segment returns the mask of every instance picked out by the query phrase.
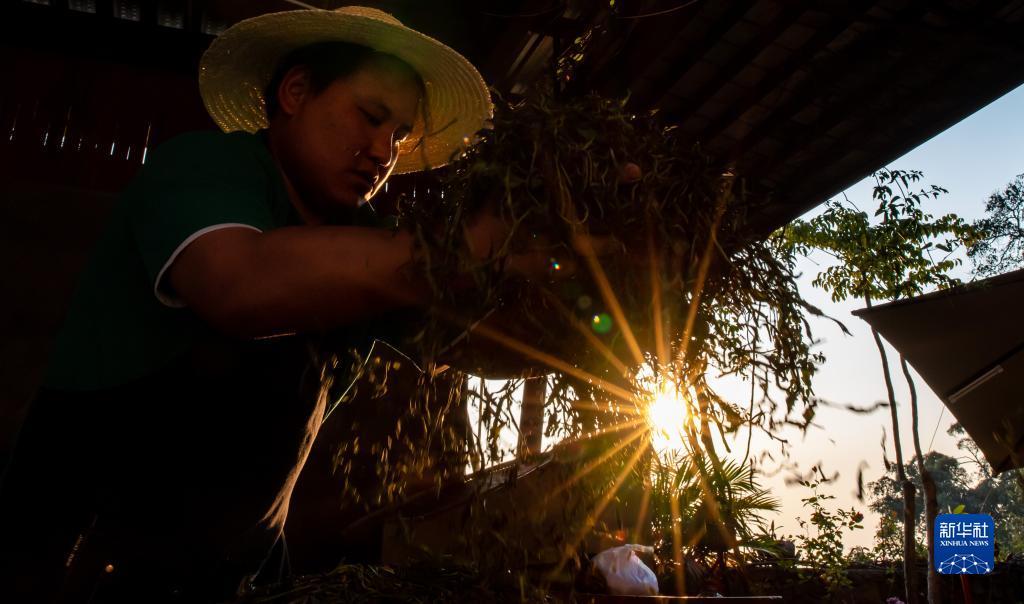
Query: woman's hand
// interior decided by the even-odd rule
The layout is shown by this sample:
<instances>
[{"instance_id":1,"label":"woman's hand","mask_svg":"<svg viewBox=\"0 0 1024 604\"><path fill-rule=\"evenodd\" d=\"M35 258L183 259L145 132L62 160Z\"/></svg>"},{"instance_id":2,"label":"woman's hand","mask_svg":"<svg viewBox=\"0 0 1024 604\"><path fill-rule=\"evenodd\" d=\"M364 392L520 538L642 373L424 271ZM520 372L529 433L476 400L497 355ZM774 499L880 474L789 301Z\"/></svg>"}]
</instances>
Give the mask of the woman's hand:
<instances>
[{"instance_id":1,"label":"woman's hand","mask_svg":"<svg viewBox=\"0 0 1024 604\"><path fill-rule=\"evenodd\" d=\"M512 229L497 215L492 205L488 204L472 218L464 230L464 235L467 246L472 257L480 260L484 260L493 256L503 247Z\"/></svg>"},{"instance_id":2,"label":"woman's hand","mask_svg":"<svg viewBox=\"0 0 1024 604\"><path fill-rule=\"evenodd\" d=\"M542 235L535 235L524 251L509 254L506 267L513 273L530 280L554 280L570 278L578 269L574 254L566 254ZM473 257L482 260L492 257L505 245L511 230L510 226L499 217L492 207L488 206L474 217L465 230L466 243ZM616 250L618 246L612 237L596 237L585 234L577 234L571 243L576 256L604 256ZM619 172L619 184L632 184L642 179L642 171L637 164L630 162L623 165Z\"/></svg>"}]
</instances>

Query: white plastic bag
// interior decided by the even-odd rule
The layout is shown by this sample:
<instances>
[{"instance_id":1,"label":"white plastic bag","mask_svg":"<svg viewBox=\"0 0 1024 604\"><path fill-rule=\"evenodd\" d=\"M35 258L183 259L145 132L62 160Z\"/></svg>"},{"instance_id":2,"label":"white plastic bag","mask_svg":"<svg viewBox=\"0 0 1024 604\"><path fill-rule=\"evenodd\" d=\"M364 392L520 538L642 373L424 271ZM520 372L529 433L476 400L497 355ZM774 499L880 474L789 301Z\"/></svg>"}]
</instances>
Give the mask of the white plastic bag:
<instances>
[{"instance_id":1,"label":"white plastic bag","mask_svg":"<svg viewBox=\"0 0 1024 604\"><path fill-rule=\"evenodd\" d=\"M653 553L653 547L634 544L627 544L605 550L596 555L592 561L594 567L604 578L611 595L655 595L659 593L657 579L652 570L648 567L637 557L636 553Z\"/></svg>"}]
</instances>

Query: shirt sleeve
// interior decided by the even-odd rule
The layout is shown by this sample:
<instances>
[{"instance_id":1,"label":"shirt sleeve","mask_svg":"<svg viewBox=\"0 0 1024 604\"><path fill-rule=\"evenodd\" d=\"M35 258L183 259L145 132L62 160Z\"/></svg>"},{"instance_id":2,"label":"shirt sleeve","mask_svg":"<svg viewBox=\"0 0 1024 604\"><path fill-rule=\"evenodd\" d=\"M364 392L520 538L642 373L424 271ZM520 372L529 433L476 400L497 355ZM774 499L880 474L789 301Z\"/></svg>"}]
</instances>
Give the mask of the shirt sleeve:
<instances>
[{"instance_id":1,"label":"shirt sleeve","mask_svg":"<svg viewBox=\"0 0 1024 604\"><path fill-rule=\"evenodd\" d=\"M135 190L132 206L129 210L131 230L155 295L165 306L184 307L164 278L165 273L180 253L191 243L205 234L223 228L241 227L264 231L275 227L270 204L269 179L253 145L263 143L245 138L252 135L204 132L184 135L167 142L155 151L132 186Z\"/></svg>"}]
</instances>

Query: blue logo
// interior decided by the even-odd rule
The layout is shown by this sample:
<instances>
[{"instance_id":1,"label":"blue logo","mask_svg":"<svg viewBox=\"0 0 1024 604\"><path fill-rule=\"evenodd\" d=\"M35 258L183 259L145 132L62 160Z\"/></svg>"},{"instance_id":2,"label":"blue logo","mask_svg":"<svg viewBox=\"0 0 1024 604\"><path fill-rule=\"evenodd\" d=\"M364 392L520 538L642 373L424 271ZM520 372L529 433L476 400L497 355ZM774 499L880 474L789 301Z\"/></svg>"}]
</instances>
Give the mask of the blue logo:
<instances>
[{"instance_id":1,"label":"blue logo","mask_svg":"<svg viewBox=\"0 0 1024 604\"><path fill-rule=\"evenodd\" d=\"M935 563L937 572L943 574L988 574L994 569L994 522L991 516L986 514L942 514L937 517L934 525Z\"/></svg>"}]
</instances>

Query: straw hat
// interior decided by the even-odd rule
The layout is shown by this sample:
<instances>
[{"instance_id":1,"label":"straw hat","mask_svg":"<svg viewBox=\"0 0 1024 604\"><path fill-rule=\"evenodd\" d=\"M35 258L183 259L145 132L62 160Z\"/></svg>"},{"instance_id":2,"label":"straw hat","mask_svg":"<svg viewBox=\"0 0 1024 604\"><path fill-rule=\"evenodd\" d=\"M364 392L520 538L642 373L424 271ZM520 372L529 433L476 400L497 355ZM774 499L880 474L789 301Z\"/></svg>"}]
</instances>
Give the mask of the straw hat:
<instances>
[{"instance_id":1,"label":"straw hat","mask_svg":"<svg viewBox=\"0 0 1024 604\"><path fill-rule=\"evenodd\" d=\"M295 49L318 42L341 41L363 45L403 60L419 73L426 86L426 100L431 129L425 136L422 118L415 124L411 135L401 145L395 173L413 172L446 164L454 152L467 145L492 115L492 104L484 79L467 59L443 43L403 25L390 14L369 7L347 6L334 10L300 10L265 14L239 22L217 37L201 58L199 80L200 92L208 112L222 130L255 132L268 126L263 92L280 60Z\"/></svg>"}]
</instances>

